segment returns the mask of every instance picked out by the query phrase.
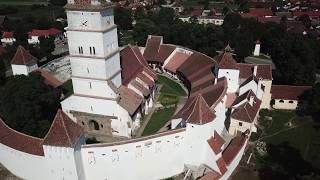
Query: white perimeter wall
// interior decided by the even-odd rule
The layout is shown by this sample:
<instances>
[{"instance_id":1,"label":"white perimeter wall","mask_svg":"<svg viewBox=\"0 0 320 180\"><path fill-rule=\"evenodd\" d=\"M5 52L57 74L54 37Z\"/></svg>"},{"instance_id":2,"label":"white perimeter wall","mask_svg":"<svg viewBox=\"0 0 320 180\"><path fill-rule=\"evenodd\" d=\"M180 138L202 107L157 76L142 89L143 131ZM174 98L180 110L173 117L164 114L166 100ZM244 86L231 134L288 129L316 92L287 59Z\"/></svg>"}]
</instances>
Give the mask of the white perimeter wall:
<instances>
[{"instance_id":1,"label":"white perimeter wall","mask_svg":"<svg viewBox=\"0 0 320 180\"><path fill-rule=\"evenodd\" d=\"M1 164L5 167L12 173L19 177L22 177L27 180L43 180L48 179L48 173L45 158L44 156L38 156L22 152L11 148L0 143L0 160Z\"/></svg>"},{"instance_id":2,"label":"white perimeter wall","mask_svg":"<svg viewBox=\"0 0 320 180\"><path fill-rule=\"evenodd\" d=\"M273 108L278 109L294 110L295 110L298 104L298 101L294 100L277 99L276 99L275 100L275 105L274 103ZM282 100L284 102L279 102Z\"/></svg>"},{"instance_id":3,"label":"white perimeter wall","mask_svg":"<svg viewBox=\"0 0 320 180\"><path fill-rule=\"evenodd\" d=\"M148 140L139 141L127 144L102 147L90 147L82 146L82 156L86 179L103 180L153 180L166 178L183 172L184 164L182 152L184 141L185 131L153 138Z\"/></svg>"}]
</instances>

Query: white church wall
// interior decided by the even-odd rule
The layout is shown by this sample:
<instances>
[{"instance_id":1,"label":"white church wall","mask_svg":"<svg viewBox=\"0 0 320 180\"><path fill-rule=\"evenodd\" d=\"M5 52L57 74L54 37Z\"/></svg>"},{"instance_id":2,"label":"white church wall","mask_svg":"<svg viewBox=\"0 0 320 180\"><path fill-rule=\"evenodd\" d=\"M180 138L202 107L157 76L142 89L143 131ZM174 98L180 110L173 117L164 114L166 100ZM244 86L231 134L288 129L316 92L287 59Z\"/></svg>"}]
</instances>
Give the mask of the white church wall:
<instances>
[{"instance_id":1,"label":"white church wall","mask_svg":"<svg viewBox=\"0 0 320 180\"><path fill-rule=\"evenodd\" d=\"M109 57L106 61L105 65L102 67L105 67L105 71L107 72L107 77L108 79L113 76L121 70L120 63L120 57L119 53L115 53L112 57Z\"/></svg>"},{"instance_id":2,"label":"white church wall","mask_svg":"<svg viewBox=\"0 0 320 180\"><path fill-rule=\"evenodd\" d=\"M117 29L115 28L109 31L107 32L109 33L104 33L102 39L103 37L103 42L104 42L103 46L104 50L104 56L106 56L112 52L117 51L115 50L119 50L118 49Z\"/></svg>"},{"instance_id":3,"label":"white church wall","mask_svg":"<svg viewBox=\"0 0 320 180\"><path fill-rule=\"evenodd\" d=\"M17 176L27 180L43 180L48 178L49 173L47 169L47 165L44 156L38 156L19 151L0 143L0 163L9 170L9 171Z\"/></svg>"},{"instance_id":4,"label":"white church wall","mask_svg":"<svg viewBox=\"0 0 320 180\"><path fill-rule=\"evenodd\" d=\"M225 122L226 117L225 113L226 115L225 101L226 103L226 98L225 96L223 102L218 103L216 107L215 106L214 110L216 117L214 121L213 121L215 129L217 132L217 133L221 134L225 128L224 122Z\"/></svg>"},{"instance_id":5,"label":"white church wall","mask_svg":"<svg viewBox=\"0 0 320 180\"><path fill-rule=\"evenodd\" d=\"M70 61L72 70L72 75L75 76L83 77L96 78L107 78L107 72L105 68L102 67L104 67L106 63L104 60L100 59L96 59L79 57L70 57Z\"/></svg>"},{"instance_id":6,"label":"white church wall","mask_svg":"<svg viewBox=\"0 0 320 180\"><path fill-rule=\"evenodd\" d=\"M75 153L73 148L61 147L57 147L44 145L43 147L44 149L45 157L48 169L47 176L45 179L55 180L58 179L66 179L75 180L79 179L78 177L75 159L74 158L74 153Z\"/></svg>"},{"instance_id":7,"label":"white church wall","mask_svg":"<svg viewBox=\"0 0 320 180\"><path fill-rule=\"evenodd\" d=\"M93 96L97 96L105 98L116 98L117 96L117 94L111 89L107 83L107 81L94 80L90 79L82 79L73 77L72 80L73 87L74 91L74 94L84 95Z\"/></svg>"},{"instance_id":8,"label":"white church wall","mask_svg":"<svg viewBox=\"0 0 320 180\"><path fill-rule=\"evenodd\" d=\"M176 130L176 133L164 133L168 135L155 135L143 138L140 140L128 140L129 143L116 145L117 143L106 145L101 144L99 145L86 145L82 147L82 154L85 173L87 179L104 180L106 179L111 180L118 180L122 179L139 180L143 179L150 180L163 179L183 172L184 166L182 153L185 131Z\"/></svg>"},{"instance_id":9,"label":"white church wall","mask_svg":"<svg viewBox=\"0 0 320 180\"><path fill-rule=\"evenodd\" d=\"M231 69L219 69L218 76L218 78L226 77L228 83L228 87L227 92L229 93L233 93L237 91L239 87L239 70Z\"/></svg>"},{"instance_id":10,"label":"white church wall","mask_svg":"<svg viewBox=\"0 0 320 180\"><path fill-rule=\"evenodd\" d=\"M251 90L256 94L257 87L257 83L256 83L253 81L250 82L239 88L239 96L245 93L249 90Z\"/></svg>"},{"instance_id":11,"label":"white church wall","mask_svg":"<svg viewBox=\"0 0 320 180\"><path fill-rule=\"evenodd\" d=\"M11 65L12 69L13 75L27 75L29 74L28 69L26 65L15 65L13 64Z\"/></svg>"}]
</instances>

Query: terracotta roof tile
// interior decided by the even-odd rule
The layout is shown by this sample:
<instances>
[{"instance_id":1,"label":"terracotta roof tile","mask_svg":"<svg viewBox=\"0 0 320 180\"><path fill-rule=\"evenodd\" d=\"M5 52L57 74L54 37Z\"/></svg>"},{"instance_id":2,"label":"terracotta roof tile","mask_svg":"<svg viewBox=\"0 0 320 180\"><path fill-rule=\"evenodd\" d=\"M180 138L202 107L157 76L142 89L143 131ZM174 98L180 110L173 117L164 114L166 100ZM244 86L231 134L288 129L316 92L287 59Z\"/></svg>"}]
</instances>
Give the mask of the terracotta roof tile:
<instances>
[{"instance_id":1,"label":"terracotta roof tile","mask_svg":"<svg viewBox=\"0 0 320 180\"><path fill-rule=\"evenodd\" d=\"M62 33L62 31L58 29L54 28L52 28L44 30L34 29L30 32L28 32L28 37L31 38L31 36L54 36L58 34Z\"/></svg>"},{"instance_id":2,"label":"terracotta roof tile","mask_svg":"<svg viewBox=\"0 0 320 180\"><path fill-rule=\"evenodd\" d=\"M222 156L224 160L227 165L231 165L230 164L239 152L241 148L242 148L245 143L246 139L246 136L244 135L239 135L241 136L236 136L236 137L232 139L230 143L224 151L223 150Z\"/></svg>"},{"instance_id":3,"label":"terracotta roof tile","mask_svg":"<svg viewBox=\"0 0 320 180\"><path fill-rule=\"evenodd\" d=\"M209 82L214 83L215 79L215 75L214 77L213 73L209 72L209 73L203 75L202 78L198 79L199 80L193 81L191 83L191 88L193 89L207 82Z\"/></svg>"},{"instance_id":4,"label":"terracotta roof tile","mask_svg":"<svg viewBox=\"0 0 320 180\"><path fill-rule=\"evenodd\" d=\"M220 157L216 162L221 174L224 175L227 170L226 164L223 158L224 157Z\"/></svg>"},{"instance_id":5,"label":"terracotta roof tile","mask_svg":"<svg viewBox=\"0 0 320 180\"><path fill-rule=\"evenodd\" d=\"M227 93L227 98L226 107L229 108L230 108L235 101L237 97L237 94L235 93Z\"/></svg>"},{"instance_id":6,"label":"terracotta roof tile","mask_svg":"<svg viewBox=\"0 0 320 180\"><path fill-rule=\"evenodd\" d=\"M57 79L52 75L48 72L44 70L40 69L36 70L36 71L40 72L42 77L45 79L45 83L53 87L54 88L56 88L62 85L63 83Z\"/></svg>"},{"instance_id":7,"label":"terracotta roof tile","mask_svg":"<svg viewBox=\"0 0 320 180\"><path fill-rule=\"evenodd\" d=\"M238 69L237 64L237 63L230 52L226 50L224 51L214 58L217 62L219 64L219 68L222 69Z\"/></svg>"},{"instance_id":8,"label":"terracotta roof tile","mask_svg":"<svg viewBox=\"0 0 320 180\"><path fill-rule=\"evenodd\" d=\"M19 151L39 156L44 156L43 147L42 148L43 139L38 138L30 136L27 135L14 130L7 126L4 121L0 118L0 143L4 145Z\"/></svg>"},{"instance_id":9,"label":"terracotta roof tile","mask_svg":"<svg viewBox=\"0 0 320 180\"><path fill-rule=\"evenodd\" d=\"M223 145L225 142L223 138L215 131L214 132L214 136L213 136L209 139L207 141L209 145L214 152L215 154L219 154L221 151L221 149Z\"/></svg>"},{"instance_id":10,"label":"terracotta roof tile","mask_svg":"<svg viewBox=\"0 0 320 180\"><path fill-rule=\"evenodd\" d=\"M44 145L54 146L65 147L75 147L75 146L78 142L83 134L83 130L81 126L71 120L63 111L59 109L51 126L49 131L44 139Z\"/></svg>"},{"instance_id":11,"label":"terracotta roof tile","mask_svg":"<svg viewBox=\"0 0 320 180\"><path fill-rule=\"evenodd\" d=\"M153 81L148 77L144 74L143 73L139 73L137 76L137 78L138 78L148 85L149 86L151 86L155 84L155 82Z\"/></svg>"},{"instance_id":12,"label":"terracotta roof tile","mask_svg":"<svg viewBox=\"0 0 320 180\"><path fill-rule=\"evenodd\" d=\"M261 64L256 64L257 66L257 72L256 76L259 80L261 78L263 79L272 80L272 69L271 65ZM255 64L238 63L237 65L240 71L240 78L245 79L249 78L253 73L253 71Z\"/></svg>"},{"instance_id":13,"label":"terracotta roof tile","mask_svg":"<svg viewBox=\"0 0 320 180\"><path fill-rule=\"evenodd\" d=\"M2 33L2 38L14 38L14 33L12 32L6 32L6 31Z\"/></svg>"},{"instance_id":14,"label":"terracotta roof tile","mask_svg":"<svg viewBox=\"0 0 320 180\"><path fill-rule=\"evenodd\" d=\"M254 92L250 89L251 90L249 90L243 94L237 97L236 98L234 102L233 101L232 106L234 106L238 104L244 100L250 101L248 100L250 100L250 96L255 96Z\"/></svg>"},{"instance_id":15,"label":"terracotta roof tile","mask_svg":"<svg viewBox=\"0 0 320 180\"><path fill-rule=\"evenodd\" d=\"M186 54L185 53L176 51L175 53L164 67L166 69L174 73L176 73L176 70L188 59L190 55Z\"/></svg>"},{"instance_id":16,"label":"terracotta roof tile","mask_svg":"<svg viewBox=\"0 0 320 180\"><path fill-rule=\"evenodd\" d=\"M252 75L244 81L240 86L241 87L243 87L244 86L252 81L253 81L258 84L258 80L259 81L257 77L253 75Z\"/></svg>"},{"instance_id":17,"label":"terracotta roof tile","mask_svg":"<svg viewBox=\"0 0 320 180\"><path fill-rule=\"evenodd\" d=\"M249 14L250 14L256 17L269 16L273 16L273 12L272 11L270 8L250 8L249 10Z\"/></svg>"},{"instance_id":18,"label":"terracotta roof tile","mask_svg":"<svg viewBox=\"0 0 320 180\"><path fill-rule=\"evenodd\" d=\"M139 91L146 97L150 95L150 93L148 89L146 88L141 84L137 81L136 80L132 80L130 83L131 85Z\"/></svg>"},{"instance_id":19,"label":"terracotta roof tile","mask_svg":"<svg viewBox=\"0 0 320 180\"><path fill-rule=\"evenodd\" d=\"M119 90L120 96L120 98L119 105L128 111L130 115L133 115L139 107L141 104L143 100L144 99L132 90L124 86L121 86Z\"/></svg>"},{"instance_id":20,"label":"terracotta roof tile","mask_svg":"<svg viewBox=\"0 0 320 180\"><path fill-rule=\"evenodd\" d=\"M277 99L294 100L299 100L299 96L300 96L305 92L312 89L312 86L299 86L281 85L272 85L271 89L272 99Z\"/></svg>"},{"instance_id":21,"label":"terracotta roof tile","mask_svg":"<svg viewBox=\"0 0 320 180\"><path fill-rule=\"evenodd\" d=\"M18 65L29 65L36 64L37 58L36 58L33 56L21 46L18 46L17 50L12 60L11 59L11 64Z\"/></svg>"},{"instance_id":22,"label":"terracotta roof tile","mask_svg":"<svg viewBox=\"0 0 320 180\"><path fill-rule=\"evenodd\" d=\"M215 172L210 172L200 178L199 180L219 180L221 176L220 175L219 173Z\"/></svg>"},{"instance_id":23,"label":"terracotta roof tile","mask_svg":"<svg viewBox=\"0 0 320 180\"><path fill-rule=\"evenodd\" d=\"M158 54L159 48L162 42L162 36L150 36L147 40L143 56L144 56L144 57L148 62L151 61L149 62L155 61L156 55Z\"/></svg>"},{"instance_id":24,"label":"terracotta roof tile","mask_svg":"<svg viewBox=\"0 0 320 180\"><path fill-rule=\"evenodd\" d=\"M156 62L163 64L164 62L169 56L176 48L176 46L167 44L162 44L161 46L160 44L160 48L159 51L156 56L155 59Z\"/></svg>"},{"instance_id":25,"label":"terracotta roof tile","mask_svg":"<svg viewBox=\"0 0 320 180\"><path fill-rule=\"evenodd\" d=\"M247 102L241 105L235 109L234 110L231 115L231 118L241 121L252 123L256 117L259 111L260 106L261 102L255 95L254 97L254 102L252 106L251 105L249 102Z\"/></svg>"},{"instance_id":26,"label":"terracotta roof tile","mask_svg":"<svg viewBox=\"0 0 320 180\"><path fill-rule=\"evenodd\" d=\"M178 69L178 71L182 73L184 76L188 78L188 77L193 76L194 72L196 74L202 69L212 68L216 62L211 58L210 57L198 52L194 52Z\"/></svg>"}]
</instances>

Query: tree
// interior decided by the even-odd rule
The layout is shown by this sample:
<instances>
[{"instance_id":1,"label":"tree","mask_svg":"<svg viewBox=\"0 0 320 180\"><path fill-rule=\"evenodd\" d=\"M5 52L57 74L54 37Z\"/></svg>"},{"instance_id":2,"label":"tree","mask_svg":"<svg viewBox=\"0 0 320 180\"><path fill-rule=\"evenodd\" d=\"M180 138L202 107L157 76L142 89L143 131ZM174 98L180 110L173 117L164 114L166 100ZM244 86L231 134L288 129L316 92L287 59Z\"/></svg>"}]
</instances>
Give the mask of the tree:
<instances>
[{"instance_id":1,"label":"tree","mask_svg":"<svg viewBox=\"0 0 320 180\"><path fill-rule=\"evenodd\" d=\"M60 6L64 6L67 2L67 0L49 0L49 3L52 5Z\"/></svg>"},{"instance_id":2,"label":"tree","mask_svg":"<svg viewBox=\"0 0 320 180\"><path fill-rule=\"evenodd\" d=\"M119 27L122 30L131 30L132 28L132 23L133 19L132 18L132 13L128 9L121 7L117 7L116 9L115 7L114 14L115 22Z\"/></svg>"},{"instance_id":3,"label":"tree","mask_svg":"<svg viewBox=\"0 0 320 180\"><path fill-rule=\"evenodd\" d=\"M59 99L60 95L59 91L45 84L43 79L40 73L34 72L27 76L21 75L13 77L6 82L4 86L0 88L0 115L9 126L16 130L26 134L38 137L43 137L46 133L50 126L50 125L59 106Z\"/></svg>"},{"instance_id":4,"label":"tree","mask_svg":"<svg viewBox=\"0 0 320 180\"><path fill-rule=\"evenodd\" d=\"M304 15L300 17L299 16L299 21L301 21L304 25L305 27L309 29L311 26L311 21L309 16L308 15Z\"/></svg>"},{"instance_id":5,"label":"tree","mask_svg":"<svg viewBox=\"0 0 320 180\"><path fill-rule=\"evenodd\" d=\"M51 37L39 37L40 45L40 57L46 57L50 55L52 51L54 51L55 46L54 41L55 38L50 36Z\"/></svg>"},{"instance_id":6,"label":"tree","mask_svg":"<svg viewBox=\"0 0 320 180\"><path fill-rule=\"evenodd\" d=\"M134 28L133 35L134 40L136 41L138 45L143 46L145 45L148 35L156 35L160 32L159 29L154 22L148 19L143 19L138 21Z\"/></svg>"},{"instance_id":7,"label":"tree","mask_svg":"<svg viewBox=\"0 0 320 180\"><path fill-rule=\"evenodd\" d=\"M314 85L311 91L308 91L306 92L300 97L298 105L298 113L301 115L311 115L315 121L320 122L319 115L320 117L320 83L318 83Z\"/></svg>"}]
</instances>

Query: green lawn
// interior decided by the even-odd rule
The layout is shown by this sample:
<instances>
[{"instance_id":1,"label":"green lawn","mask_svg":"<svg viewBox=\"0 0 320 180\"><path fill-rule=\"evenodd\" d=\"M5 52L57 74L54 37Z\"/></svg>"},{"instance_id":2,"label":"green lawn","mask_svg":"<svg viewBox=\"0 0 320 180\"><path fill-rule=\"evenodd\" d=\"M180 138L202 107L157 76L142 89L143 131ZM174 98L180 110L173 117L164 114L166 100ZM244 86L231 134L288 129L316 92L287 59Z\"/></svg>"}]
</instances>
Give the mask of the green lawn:
<instances>
[{"instance_id":1,"label":"green lawn","mask_svg":"<svg viewBox=\"0 0 320 180\"><path fill-rule=\"evenodd\" d=\"M174 113L175 111L175 107L171 107L173 108L167 108L160 110L157 111L152 114L151 118L143 132L142 136L153 134L157 132L161 128L168 122Z\"/></svg>"},{"instance_id":2,"label":"green lawn","mask_svg":"<svg viewBox=\"0 0 320 180\"><path fill-rule=\"evenodd\" d=\"M71 95L72 93L73 95L73 88L72 81L70 78L69 80L65 82L62 86L63 88L63 92L65 95L65 97L67 97Z\"/></svg>"},{"instance_id":3,"label":"green lawn","mask_svg":"<svg viewBox=\"0 0 320 180\"><path fill-rule=\"evenodd\" d=\"M169 94L172 95L181 96L185 96L186 94L186 92L184 90L179 84L172 80L164 76L159 75L159 78L158 83L163 85L162 90L161 88L161 93Z\"/></svg>"},{"instance_id":4,"label":"green lawn","mask_svg":"<svg viewBox=\"0 0 320 180\"><path fill-rule=\"evenodd\" d=\"M264 127L262 136L264 141L269 144L278 145L287 142L291 146L297 149L305 160L311 163L315 167L320 168L320 134L319 127L310 118L306 117L300 117L296 115L294 111L281 111L278 110L274 111L261 111L261 117L258 123ZM267 122L263 116L272 116L273 118L272 122ZM291 121L294 126L290 127L286 124L291 120Z\"/></svg>"}]
</instances>

